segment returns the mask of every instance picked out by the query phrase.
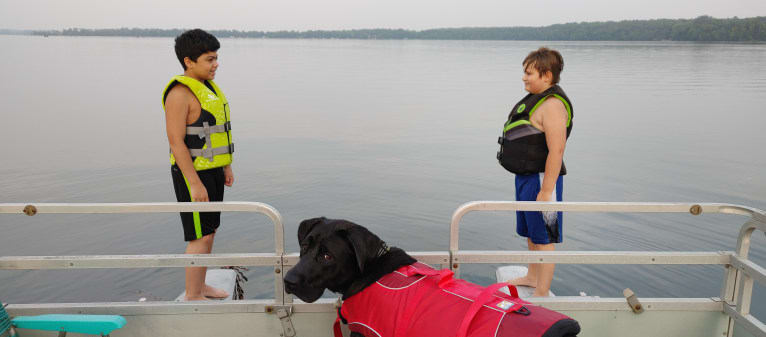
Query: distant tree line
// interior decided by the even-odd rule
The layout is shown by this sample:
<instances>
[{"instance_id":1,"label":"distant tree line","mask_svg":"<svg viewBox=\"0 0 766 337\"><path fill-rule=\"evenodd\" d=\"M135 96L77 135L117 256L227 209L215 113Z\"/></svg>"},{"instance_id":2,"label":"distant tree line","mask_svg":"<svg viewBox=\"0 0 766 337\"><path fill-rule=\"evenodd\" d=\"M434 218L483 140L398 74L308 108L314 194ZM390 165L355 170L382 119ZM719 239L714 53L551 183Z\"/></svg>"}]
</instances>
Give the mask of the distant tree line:
<instances>
[{"instance_id":1,"label":"distant tree line","mask_svg":"<svg viewBox=\"0 0 766 337\"><path fill-rule=\"evenodd\" d=\"M443 28L418 31L399 29L363 29L327 31L323 30L266 32L262 31L210 30L211 33L220 38L285 38L308 39L409 39L432 40L545 40L582 41L728 41L755 42L766 41L766 17L736 18L719 19L708 16L701 16L694 19L670 19L611 21L607 22L589 22L558 24L542 27ZM33 35L94 36L170 37L175 37L186 29L146 29L140 28L94 29L71 28L60 31L34 31Z\"/></svg>"},{"instance_id":2,"label":"distant tree line","mask_svg":"<svg viewBox=\"0 0 766 337\"><path fill-rule=\"evenodd\" d=\"M31 30L9 29L0 29L0 35L30 35L34 32Z\"/></svg>"}]
</instances>

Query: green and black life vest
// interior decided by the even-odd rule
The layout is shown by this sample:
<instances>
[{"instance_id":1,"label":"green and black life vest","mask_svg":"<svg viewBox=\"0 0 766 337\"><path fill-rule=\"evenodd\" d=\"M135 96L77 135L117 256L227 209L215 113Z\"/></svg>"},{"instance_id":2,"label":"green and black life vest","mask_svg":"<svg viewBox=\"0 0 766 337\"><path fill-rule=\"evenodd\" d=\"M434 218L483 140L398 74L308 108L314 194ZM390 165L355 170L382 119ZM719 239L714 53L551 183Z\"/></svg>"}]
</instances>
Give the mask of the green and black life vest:
<instances>
[{"instance_id":1,"label":"green and black life vest","mask_svg":"<svg viewBox=\"0 0 766 337\"><path fill-rule=\"evenodd\" d=\"M532 115L543 102L550 97L557 98L563 102L568 114L566 135L568 139L572 128L573 109L571 103L561 87L555 85L539 94L529 94L517 103L509 115L508 119L504 126L502 136L497 140L501 147L497 154L500 165L510 172L523 175L544 172L548 153L548 149L545 134L540 130L533 126L530 120ZM566 175L566 169L562 161L560 175Z\"/></svg>"},{"instance_id":2,"label":"green and black life vest","mask_svg":"<svg viewBox=\"0 0 766 337\"><path fill-rule=\"evenodd\" d=\"M162 104L164 110L166 98L171 88L180 83L188 87L194 94L201 104L201 114L197 121L187 126L184 141L192 157L194 168L198 171L230 165L232 161L233 145L231 133L230 112L227 100L220 88L211 80L204 83L189 77L180 75L174 76L163 91ZM175 159L171 151L170 158L171 165L175 164Z\"/></svg>"}]
</instances>

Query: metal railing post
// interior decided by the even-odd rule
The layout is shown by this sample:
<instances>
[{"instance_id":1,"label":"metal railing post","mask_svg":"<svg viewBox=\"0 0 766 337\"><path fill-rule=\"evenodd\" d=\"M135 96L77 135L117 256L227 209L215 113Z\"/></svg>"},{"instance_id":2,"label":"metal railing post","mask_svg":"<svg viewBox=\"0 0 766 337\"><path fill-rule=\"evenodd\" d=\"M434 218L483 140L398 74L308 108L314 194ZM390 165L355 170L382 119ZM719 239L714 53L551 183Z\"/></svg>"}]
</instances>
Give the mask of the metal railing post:
<instances>
[{"instance_id":1,"label":"metal railing post","mask_svg":"<svg viewBox=\"0 0 766 337\"><path fill-rule=\"evenodd\" d=\"M750 311L754 281L752 276L740 269L728 264L726 276L722 290L722 298L727 305L734 306L736 313L742 316L748 316ZM736 257L743 261L747 261L751 244L751 238L754 231L759 230L766 234L766 216L757 212L753 212L749 221L742 225L738 238L737 243ZM730 337L734 335L735 318L730 316L727 336Z\"/></svg>"}]
</instances>

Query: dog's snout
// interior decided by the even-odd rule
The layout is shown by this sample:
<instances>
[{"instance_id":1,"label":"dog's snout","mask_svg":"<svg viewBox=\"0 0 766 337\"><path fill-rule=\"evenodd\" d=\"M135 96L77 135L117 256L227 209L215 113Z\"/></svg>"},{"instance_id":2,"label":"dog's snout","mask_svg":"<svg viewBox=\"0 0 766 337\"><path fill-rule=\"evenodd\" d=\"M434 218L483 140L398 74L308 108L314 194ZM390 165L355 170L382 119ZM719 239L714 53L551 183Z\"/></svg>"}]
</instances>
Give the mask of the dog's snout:
<instances>
[{"instance_id":1,"label":"dog's snout","mask_svg":"<svg viewBox=\"0 0 766 337\"><path fill-rule=\"evenodd\" d=\"M286 292L290 294L294 294L300 282L300 277L295 274L297 273L289 272L285 275L284 281L285 289Z\"/></svg>"}]
</instances>

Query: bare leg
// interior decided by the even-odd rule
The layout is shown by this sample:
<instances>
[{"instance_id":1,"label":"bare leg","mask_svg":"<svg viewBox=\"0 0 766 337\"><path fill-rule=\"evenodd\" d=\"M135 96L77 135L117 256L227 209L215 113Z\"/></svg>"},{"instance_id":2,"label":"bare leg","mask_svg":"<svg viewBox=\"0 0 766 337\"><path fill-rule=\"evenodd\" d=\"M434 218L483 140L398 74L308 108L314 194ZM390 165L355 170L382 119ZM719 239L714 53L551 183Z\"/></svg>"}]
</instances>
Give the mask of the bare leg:
<instances>
[{"instance_id":1,"label":"bare leg","mask_svg":"<svg viewBox=\"0 0 766 337\"><path fill-rule=\"evenodd\" d=\"M533 287L537 287L538 283L539 272L539 268L540 264L528 264L528 270L527 275L517 278L508 281L509 284L516 285ZM534 251L536 246L531 240L532 239L527 238L528 248L529 251Z\"/></svg>"},{"instance_id":2,"label":"bare leg","mask_svg":"<svg viewBox=\"0 0 766 337\"><path fill-rule=\"evenodd\" d=\"M185 272L186 293L185 298L187 301L198 300L206 300L206 296L213 297L227 297L228 293L223 290L212 287L204 283L207 269L206 267L186 267ZM215 233L213 233L188 243L185 254L209 254L212 250Z\"/></svg>"},{"instance_id":3,"label":"bare leg","mask_svg":"<svg viewBox=\"0 0 766 337\"><path fill-rule=\"evenodd\" d=\"M537 286L533 295L533 296L538 297L544 297L549 296L550 288L554 273L555 268L555 264L551 263L546 263L542 264L536 264L538 267L536 271L537 273ZM535 251L555 251L555 245L551 243L552 244L535 244Z\"/></svg>"}]
</instances>

